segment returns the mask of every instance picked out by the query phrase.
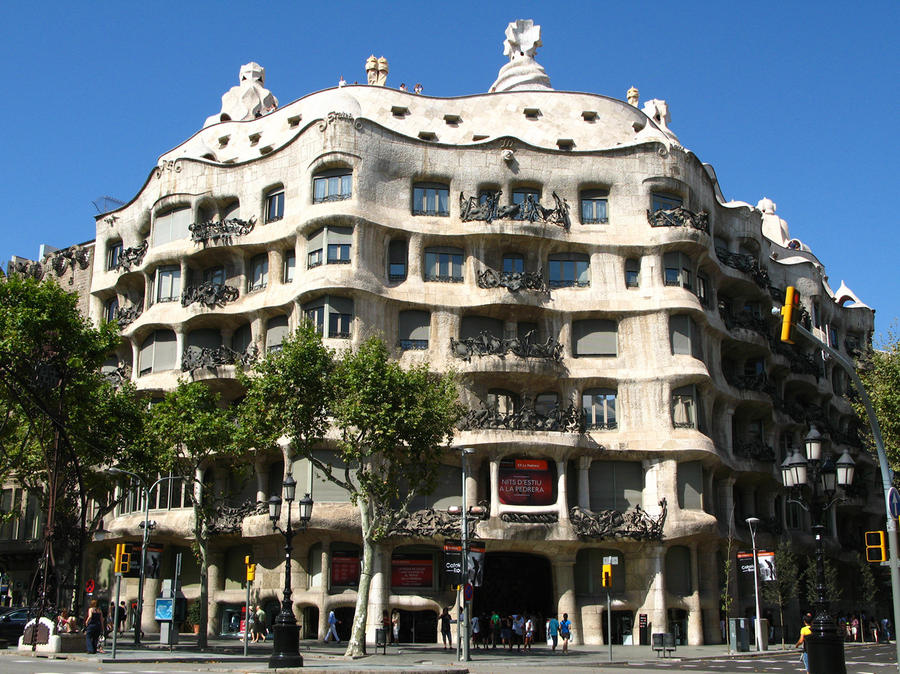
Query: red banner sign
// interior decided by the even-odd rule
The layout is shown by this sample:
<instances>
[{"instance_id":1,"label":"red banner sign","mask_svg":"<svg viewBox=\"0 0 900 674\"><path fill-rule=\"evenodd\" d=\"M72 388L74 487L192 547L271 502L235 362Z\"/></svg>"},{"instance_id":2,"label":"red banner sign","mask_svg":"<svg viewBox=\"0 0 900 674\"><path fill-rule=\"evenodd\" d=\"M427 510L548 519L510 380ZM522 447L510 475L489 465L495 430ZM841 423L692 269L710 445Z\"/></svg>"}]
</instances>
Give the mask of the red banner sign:
<instances>
[{"instance_id":1,"label":"red banner sign","mask_svg":"<svg viewBox=\"0 0 900 674\"><path fill-rule=\"evenodd\" d=\"M332 553L331 566L331 586L357 586L359 583L360 571L360 561L359 554L355 552L347 552L337 551Z\"/></svg>"},{"instance_id":2,"label":"red banner sign","mask_svg":"<svg viewBox=\"0 0 900 674\"><path fill-rule=\"evenodd\" d=\"M391 575L391 586L398 587L432 588L433 584L433 559L429 557L408 557L399 555L392 558Z\"/></svg>"},{"instance_id":3,"label":"red banner sign","mask_svg":"<svg viewBox=\"0 0 900 674\"><path fill-rule=\"evenodd\" d=\"M554 488L555 476L546 460L528 459L507 459L501 461L499 479L499 499L501 503L509 505L521 505L540 506L553 504L555 500Z\"/></svg>"}]
</instances>

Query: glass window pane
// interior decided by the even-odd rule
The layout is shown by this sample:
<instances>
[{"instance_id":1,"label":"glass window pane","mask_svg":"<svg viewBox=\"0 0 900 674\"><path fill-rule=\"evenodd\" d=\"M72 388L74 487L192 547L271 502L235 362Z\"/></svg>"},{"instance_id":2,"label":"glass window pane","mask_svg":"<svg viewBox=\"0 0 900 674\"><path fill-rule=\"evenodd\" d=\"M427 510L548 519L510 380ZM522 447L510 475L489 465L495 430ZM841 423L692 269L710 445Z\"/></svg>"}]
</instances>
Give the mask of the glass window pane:
<instances>
[{"instance_id":1,"label":"glass window pane","mask_svg":"<svg viewBox=\"0 0 900 674\"><path fill-rule=\"evenodd\" d=\"M345 197L351 196L352 175L349 174L342 176L341 190L340 194Z\"/></svg>"},{"instance_id":2,"label":"glass window pane","mask_svg":"<svg viewBox=\"0 0 900 674\"><path fill-rule=\"evenodd\" d=\"M316 178L314 181L314 201L321 201L325 199L326 193L326 188L327 186L326 179L322 178Z\"/></svg>"}]
</instances>

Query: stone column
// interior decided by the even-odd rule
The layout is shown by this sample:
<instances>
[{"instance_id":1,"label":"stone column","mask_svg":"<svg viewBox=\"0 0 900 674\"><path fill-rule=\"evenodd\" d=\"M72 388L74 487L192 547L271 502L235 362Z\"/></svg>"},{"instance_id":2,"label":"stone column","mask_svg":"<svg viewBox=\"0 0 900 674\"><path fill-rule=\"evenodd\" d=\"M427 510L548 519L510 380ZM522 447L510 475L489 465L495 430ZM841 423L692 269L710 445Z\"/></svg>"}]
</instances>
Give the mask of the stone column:
<instances>
[{"instance_id":1,"label":"stone column","mask_svg":"<svg viewBox=\"0 0 900 674\"><path fill-rule=\"evenodd\" d=\"M648 617L648 634L667 631L667 612L664 563L666 549L662 544L656 543L653 548L648 550L643 561L646 569L647 579L642 585L646 584L648 588L643 603L637 613L645 613ZM635 620L633 634L634 643L639 643L639 621Z\"/></svg>"},{"instance_id":2,"label":"stone column","mask_svg":"<svg viewBox=\"0 0 900 674\"><path fill-rule=\"evenodd\" d=\"M688 609L687 645L704 645L703 619L701 608L699 576L698 546L696 542L689 545L691 566L690 570L692 591L690 596L686 598Z\"/></svg>"},{"instance_id":3,"label":"stone column","mask_svg":"<svg viewBox=\"0 0 900 674\"><path fill-rule=\"evenodd\" d=\"M422 239L420 235L416 234L412 234L409 239L407 249L407 279L423 279L422 267L423 263L423 254Z\"/></svg>"},{"instance_id":4,"label":"stone column","mask_svg":"<svg viewBox=\"0 0 900 674\"><path fill-rule=\"evenodd\" d=\"M241 296L247 294L248 287L247 266L247 260L245 256L240 256L237 261L238 263L237 267L239 283L239 291Z\"/></svg>"},{"instance_id":5,"label":"stone column","mask_svg":"<svg viewBox=\"0 0 900 674\"><path fill-rule=\"evenodd\" d=\"M490 517L493 518L499 517L499 469L500 459L495 457L490 459Z\"/></svg>"},{"instance_id":6,"label":"stone column","mask_svg":"<svg viewBox=\"0 0 900 674\"><path fill-rule=\"evenodd\" d=\"M320 586L321 594L321 598L319 602L319 620L317 640L325 637L329 628L327 620L329 607L328 599L330 586L330 540L326 538L322 540L322 560L321 564L322 572L322 577Z\"/></svg>"},{"instance_id":7,"label":"stone column","mask_svg":"<svg viewBox=\"0 0 900 674\"><path fill-rule=\"evenodd\" d=\"M281 249L277 248L269 250L268 255L268 263L269 267L268 282L269 285L279 285L283 284L283 273L284 255Z\"/></svg>"},{"instance_id":8,"label":"stone column","mask_svg":"<svg viewBox=\"0 0 900 674\"><path fill-rule=\"evenodd\" d=\"M143 600L143 609L141 619L141 627L145 636L154 633L158 633L160 629L159 624L154 618L155 599L160 597L162 578L146 578L145 582ZM129 616L131 611L129 603Z\"/></svg>"},{"instance_id":9,"label":"stone column","mask_svg":"<svg viewBox=\"0 0 900 674\"><path fill-rule=\"evenodd\" d=\"M721 635L719 623L719 585L718 580L719 576L717 546L716 542L710 542L699 545L700 603L703 621L704 644L721 643Z\"/></svg>"},{"instance_id":10,"label":"stone column","mask_svg":"<svg viewBox=\"0 0 900 674\"><path fill-rule=\"evenodd\" d=\"M191 271L188 265L186 257L181 259L180 264L180 291L183 292L186 287L191 283Z\"/></svg>"},{"instance_id":11,"label":"stone column","mask_svg":"<svg viewBox=\"0 0 900 674\"><path fill-rule=\"evenodd\" d=\"M224 552L219 550L210 550L208 559L209 563L208 569L209 615L207 630L208 637L216 637L220 631L220 613L218 609L218 596L220 592L224 590L225 582L225 576L224 567L225 563Z\"/></svg>"},{"instance_id":12,"label":"stone column","mask_svg":"<svg viewBox=\"0 0 900 674\"><path fill-rule=\"evenodd\" d=\"M154 298L153 291L154 286L153 277L148 272L144 271L142 275L144 279L144 285L145 289L144 294L142 310L146 311L152 306Z\"/></svg>"},{"instance_id":13,"label":"stone column","mask_svg":"<svg viewBox=\"0 0 900 674\"><path fill-rule=\"evenodd\" d=\"M581 456L578 460L578 505L585 510L590 510L590 469L593 459L589 456Z\"/></svg>"},{"instance_id":14,"label":"stone column","mask_svg":"<svg viewBox=\"0 0 900 674\"><path fill-rule=\"evenodd\" d=\"M724 524L727 532L734 532L734 513L733 488L735 481L735 477L726 477L719 480L717 484L717 503L721 509L717 514L722 524Z\"/></svg>"},{"instance_id":15,"label":"stone column","mask_svg":"<svg viewBox=\"0 0 900 674\"><path fill-rule=\"evenodd\" d=\"M141 369L140 356L140 345L132 340L130 342L132 350L132 365L131 380L136 383Z\"/></svg>"},{"instance_id":16,"label":"stone column","mask_svg":"<svg viewBox=\"0 0 900 674\"><path fill-rule=\"evenodd\" d=\"M568 521L569 517L568 507L567 484L567 468L568 462L564 460L559 460L556 462L557 468L557 499L558 517L560 522Z\"/></svg>"},{"instance_id":17,"label":"stone column","mask_svg":"<svg viewBox=\"0 0 900 674\"><path fill-rule=\"evenodd\" d=\"M561 557L552 561L553 578L556 601L557 618L561 621L564 613L568 613L569 618L573 624L573 632L571 642L574 645L583 643L583 627L578 613L575 592L574 573L575 557Z\"/></svg>"},{"instance_id":18,"label":"stone column","mask_svg":"<svg viewBox=\"0 0 900 674\"><path fill-rule=\"evenodd\" d=\"M174 369L179 370L181 369L182 360L186 346L186 336L184 330L183 323L175 327L176 345L176 360Z\"/></svg>"}]
</instances>

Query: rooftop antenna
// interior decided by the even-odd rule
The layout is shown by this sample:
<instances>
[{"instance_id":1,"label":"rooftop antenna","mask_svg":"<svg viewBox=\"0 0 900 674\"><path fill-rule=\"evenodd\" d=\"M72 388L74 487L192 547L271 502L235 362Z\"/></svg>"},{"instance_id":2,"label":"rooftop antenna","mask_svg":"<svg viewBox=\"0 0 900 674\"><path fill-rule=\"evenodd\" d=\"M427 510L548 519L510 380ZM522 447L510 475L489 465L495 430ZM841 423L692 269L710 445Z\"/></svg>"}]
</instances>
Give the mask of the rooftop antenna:
<instances>
[{"instance_id":1,"label":"rooftop antenna","mask_svg":"<svg viewBox=\"0 0 900 674\"><path fill-rule=\"evenodd\" d=\"M104 195L92 201L93 204L99 214L106 213L124 205L124 202L113 197Z\"/></svg>"}]
</instances>

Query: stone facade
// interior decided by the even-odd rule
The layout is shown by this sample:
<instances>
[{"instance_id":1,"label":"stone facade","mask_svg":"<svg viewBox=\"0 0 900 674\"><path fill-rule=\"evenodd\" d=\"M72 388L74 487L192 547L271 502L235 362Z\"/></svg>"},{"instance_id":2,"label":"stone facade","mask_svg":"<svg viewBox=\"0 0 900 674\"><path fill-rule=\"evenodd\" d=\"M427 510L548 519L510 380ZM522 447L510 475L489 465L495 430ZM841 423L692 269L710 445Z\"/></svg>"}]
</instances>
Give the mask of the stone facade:
<instances>
[{"instance_id":1,"label":"stone facade","mask_svg":"<svg viewBox=\"0 0 900 674\"><path fill-rule=\"evenodd\" d=\"M179 377L208 380L229 401L241 395L231 362L273 349L305 316L317 322L329 347L350 348L373 333L385 336L401 363L457 370L469 414L453 445L471 448L465 502L488 506L475 532L487 545L486 587L476 591L476 609L567 613L575 619L575 643L603 644L606 597L596 572L603 556L617 556L612 605L616 640L639 643L639 616L646 615L652 631L673 630L688 644L720 641L718 600L724 540L730 533L749 543L743 519L754 514L765 522L764 547L783 529L808 545L808 522L785 505L777 470L787 448L798 446L811 421L829 434L834 451L851 450L863 476L872 462L859 448L843 376L811 348L778 343L771 309L780 306L784 286L797 285L816 332L851 352L869 344L874 313L847 290L838 296L829 288L823 266L806 245L790 238L772 203L724 202L713 170L676 141L664 100L639 110L636 89L627 102L599 95L553 91L540 76L539 85L445 100L378 86L344 86L308 95L286 106L208 125L163 157L128 205L98 218L89 312L100 321L113 303L129 312L116 361L150 397L174 387ZM227 632L242 598L243 556L252 553L258 565L253 603L277 601L283 575L281 538L255 508L277 490L286 468L282 456L261 457L246 484L216 464L203 477L230 494L210 565L211 633ZM353 555L359 544L357 515L344 496L315 477L307 461L294 460L286 467L316 501L309 529L298 536L292 572L295 602L307 637L324 636L328 610L354 606ZM438 574L444 532L419 528L392 537L378 549L368 626L372 634L384 610L401 609L427 627L440 607L456 601ZM163 544L162 574L171 573L173 552L187 549L191 514L177 488L165 483L164 495L152 497L153 543ZM109 555L116 540L139 540L140 509L130 497L108 522L105 540L95 543L101 586L110 587ZM878 514L876 489L836 508L829 545L834 554ZM439 488L417 505L439 511L460 500L460 452L448 451ZM403 581L397 569L410 559L433 560L432 580ZM210 301L180 301L187 288L205 284ZM185 594L198 595L186 558ZM149 580L145 597L156 596L159 580ZM144 630L157 629L147 609Z\"/></svg>"}]
</instances>

